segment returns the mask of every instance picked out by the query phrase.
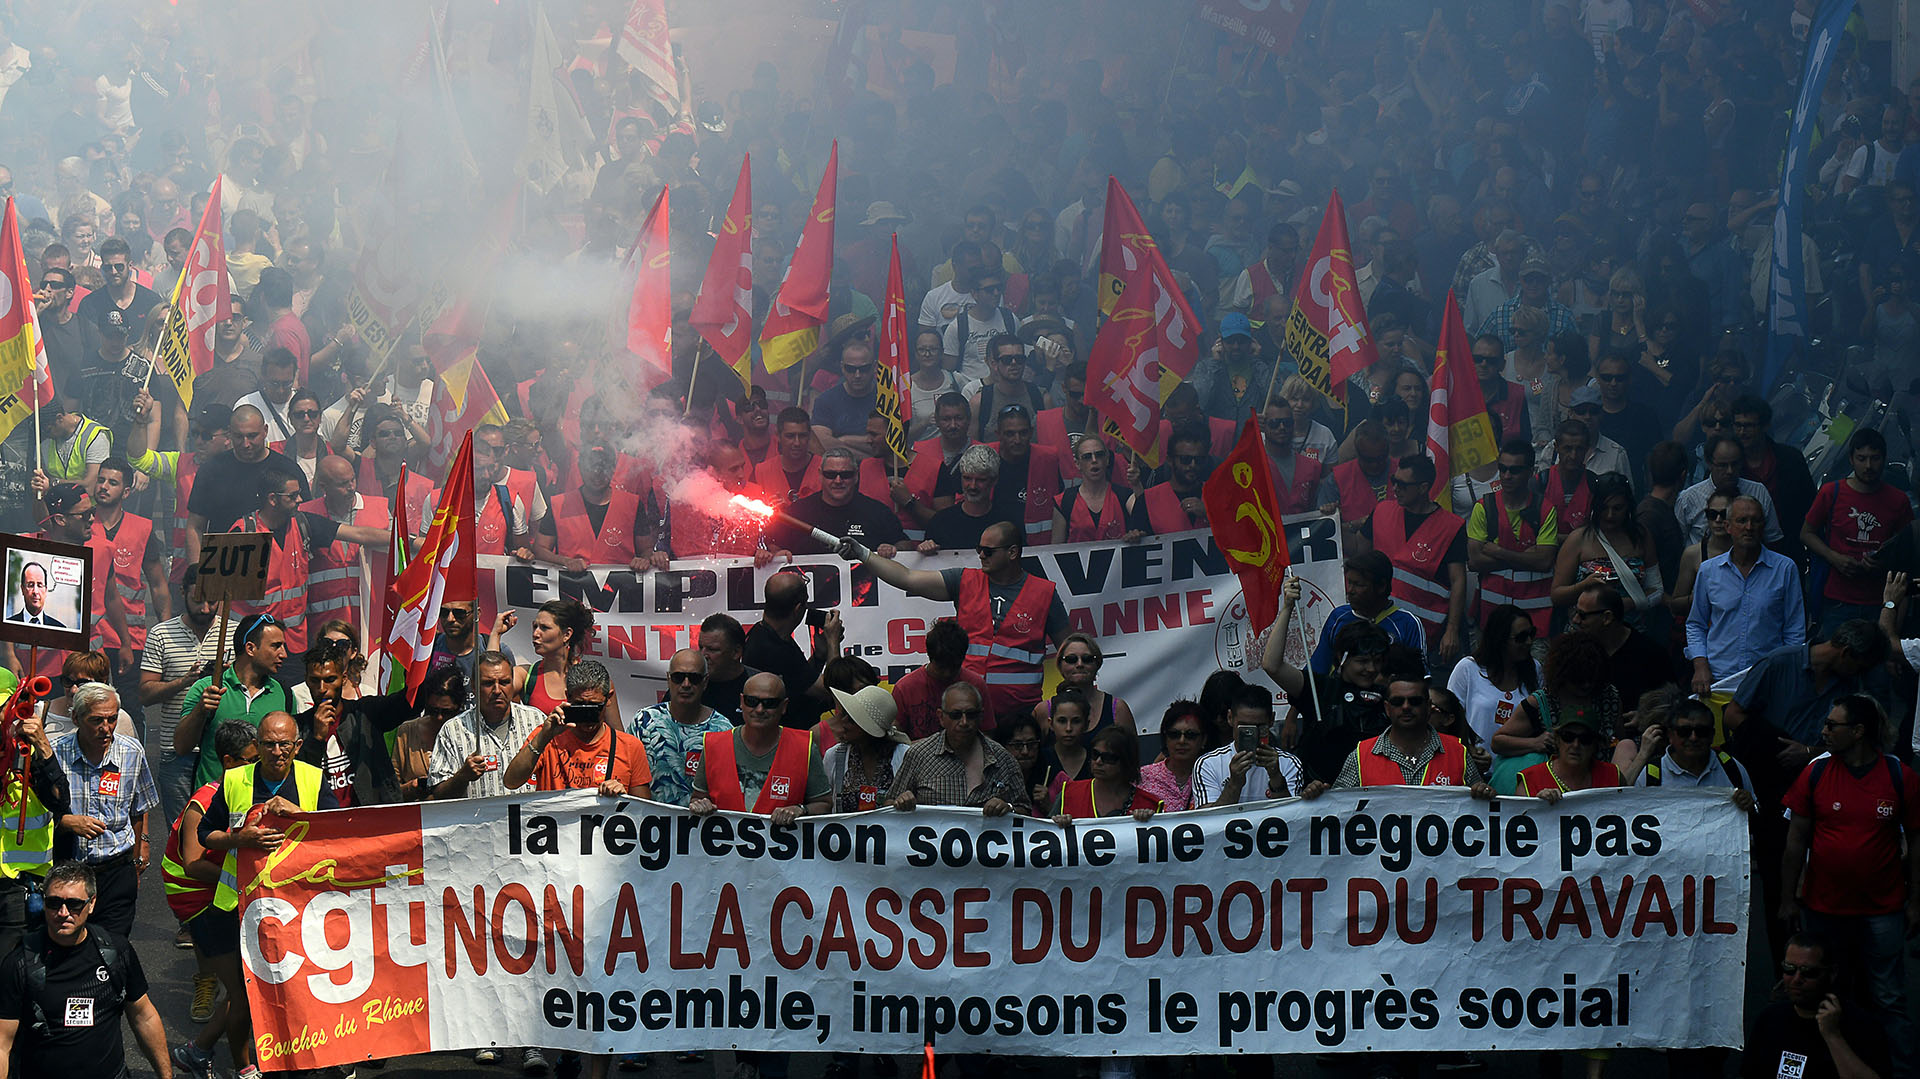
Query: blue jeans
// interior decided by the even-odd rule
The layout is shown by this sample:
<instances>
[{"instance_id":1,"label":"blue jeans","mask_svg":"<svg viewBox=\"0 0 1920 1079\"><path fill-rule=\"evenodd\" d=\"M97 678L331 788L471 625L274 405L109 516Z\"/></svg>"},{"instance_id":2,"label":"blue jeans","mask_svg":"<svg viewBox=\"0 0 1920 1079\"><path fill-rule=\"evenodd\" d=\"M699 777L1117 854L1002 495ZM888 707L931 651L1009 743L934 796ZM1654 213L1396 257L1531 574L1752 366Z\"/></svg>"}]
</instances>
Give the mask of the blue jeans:
<instances>
[{"instance_id":1,"label":"blue jeans","mask_svg":"<svg viewBox=\"0 0 1920 1079\"><path fill-rule=\"evenodd\" d=\"M1904 963L1906 928L1904 911L1878 915L1834 916L1809 909L1803 911L1802 923L1806 929L1824 936L1837 948L1844 963L1865 975L1869 992L1880 1013L1897 1079L1914 1079L1913 1028L1908 1012Z\"/></svg>"},{"instance_id":2,"label":"blue jeans","mask_svg":"<svg viewBox=\"0 0 1920 1079\"><path fill-rule=\"evenodd\" d=\"M1854 619L1861 619L1876 623L1882 610L1878 604L1847 604L1825 599L1818 622L1817 633L1820 640L1830 639L1833 632L1844 622Z\"/></svg>"}]
</instances>

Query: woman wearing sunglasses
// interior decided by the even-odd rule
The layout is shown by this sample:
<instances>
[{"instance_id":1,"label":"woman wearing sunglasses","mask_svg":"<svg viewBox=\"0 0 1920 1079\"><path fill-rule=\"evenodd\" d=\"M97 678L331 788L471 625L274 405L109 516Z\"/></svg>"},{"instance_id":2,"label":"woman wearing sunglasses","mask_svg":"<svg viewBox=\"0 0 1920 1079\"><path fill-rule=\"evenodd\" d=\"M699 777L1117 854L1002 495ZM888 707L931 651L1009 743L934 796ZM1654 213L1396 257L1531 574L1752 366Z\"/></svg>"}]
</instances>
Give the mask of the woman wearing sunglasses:
<instances>
[{"instance_id":1,"label":"woman wearing sunglasses","mask_svg":"<svg viewBox=\"0 0 1920 1079\"><path fill-rule=\"evenodd\" d=\"M1191 807L1194 765L1201 754L1211 748L1207 725L1200 704L1190 700L1180 700L1172 703L1165 712L1160 728L1163 758L1140 769L1138 784L1141 792L1159 801L1165 811L1182 811Z\"/></svg>"},{"instance_id":2,"label":"woman wearing sunglasses","mask_svg":"<svg viewBox=\"0 0 1920 1079\"><path fill-rule=\"evenodd\" d=\"M1089 705L1089 734L1117 724L1129 731L1137 730L1134 714L1125 700L1099 689L1096 685L1098 672L1105 658L1097 641L1090 635L1076 632L1068 635L1061 645L1057 657L1061 688L1075 688L1084 695ZM1040 702L1033 713L1043 724L1049 722L1051 705L1049 700Z\"/></svg>"},{"instance_id":3,"label":"woman wearing sunglasses","mask_svg":"<svg viewBox=\"0 0 1920 1079\"><path fill-rule=\"evenodd\" d=\"M1133 543L1145 534L1138 500L1132 491L1112 484L1112 453L1100 435L1084 435L1075 443L1074 456L1081 483L1061 494L1055 501L1052 520L1052 542L1056 544L1120 539Z\"/></svg>"},{"instance_id":4,"label":"woman wearing sunglasses","mask_svg":"<svg viewBox=\"0 0 1920 1079\"><path fill-rule=\"evenodd\" d=\"M1609 726L1600 710L1590 706L1570 706L1560 709L1554 716L1555 724L1546 732L1550 749L1547 760L1522 770L1517 777L1515 795L1540 798L1549 803L1557 802L1565 793L1595 788L1619 787L1620 773L1612 762L1603 758Z\"/></svg>"},{"instance_id":5,"label":"woman wearing sunglasses","mask_svg":"<svg viewBox=\"0 0 1920 1079\"><path fill-rule=\"evenodd\" d=\"M1052 819L1063 827L1074 821L1131 814L1135 820L1145 821L1164 807L1159 800L1139 786L1141 773L1137 740L1130 730L1112 727L1099 731L1093 738L1088 753L1091 778L1068 781L1060 785Z\"/></svg>"},{"instance_id":6,"label":"woman wearing sunglasses","mask_svg":"<svg viewBox=\"0 0 1920 1079\"><path fill-rule=\"evenodd\" d=\"M1669 598L1669 606L1677 615L1684 617L1691 607L1693 593L1701 565L1707 560L1726 552L1732 547L1728 524L1729 511L1734 497L1731 493L1716 492L1708 498L1704 511L1706 531L1700 542L1685 548L1682 554L1673 590Z\"/></svg>"},{"instance_id":7,"label":"woman wearing sunglasses","mask_svg":"<svg viewBox=\"0 0 1920 1079\"><path fill-rule=\"evenodd\" d=\"M1553 736L1570 715L1603 739L1616 728L1621 709L1618 693L1606 679L1609 666L1606 648L1593 634L1575 633L1557 638L1549 649L1543 666L1544 682L1494 734L1489 743L1496 756L1492 785L1498 793L1522 793L1519 775L1550 761L1564 748ZM1604 740L1594 745L1588 763L1596 756L1605 760L1609 746ZM1537 771L1531 789L1539 792L1544 782ZM1611 785L1618 785L1617 770Z\"/></svg>"}]
</instances>

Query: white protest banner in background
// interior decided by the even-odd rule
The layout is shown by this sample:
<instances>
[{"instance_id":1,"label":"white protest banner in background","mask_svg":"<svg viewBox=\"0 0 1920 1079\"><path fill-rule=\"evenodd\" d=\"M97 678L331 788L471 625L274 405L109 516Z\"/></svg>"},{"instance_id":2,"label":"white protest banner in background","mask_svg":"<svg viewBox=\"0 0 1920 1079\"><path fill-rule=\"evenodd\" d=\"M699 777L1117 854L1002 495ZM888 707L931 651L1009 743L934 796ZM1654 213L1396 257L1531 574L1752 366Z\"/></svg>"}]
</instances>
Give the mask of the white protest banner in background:
<instances>
[{"instance_id":1,"label":"white protest banner in background","mask_svg":"<svg viewBox=\"0 0 1920 1079\"><path fill-rule=\"evenodd\" d=\"M1720 790L1630 789L1579 792L1552 806L1529 798L1480 803L1458 789L1392 787L1134 820L1116 817L1063 829L1047 821L942 808L803 818L788 828L745 813L696 818L677 808L578 791L322 812L292 823L278 852L242 852L242 945L260 1060L266 1069L303 1068L495 1045L619 1053L721 1049L909 1054L931 1039L944 1051L1080 1057L1222 1053L1505 1051L1739 1045L1749 896L1747 819Z\"/></svg>"},{"instance_id":2,"label":"white protest banner in background","mask_svg":"<svg viewBox=\"0 0 1920 1079\"><path fill-rule=\"evenodd\" d=\"M765 580L785 568L807 575L814 608L839 611L845 624L844 649L869 661L892 683L925 662L924 633L933 620L954 615L954 605L911 597L876 580L865 568L832 555L800 556L791 564L756 568L750 559L674 561L668 570L637 574L624 566L597 566L582 574L482 555L482 589L491 584L497 609L518 608L520 624L504 638L521 662L531 662L532 609L557 597L580 600L596 611L596 637L587 654L609 665L627 712L664 698L667 664L676 649L698 646L698 626L709 615L726 612L750 629L758 620ZM1196 696L1207 674L1223 668L1259 682L1260 627L1249 627L1239 584L1208 531L1198 531L1141 540L1028 548L1025 565L1055 583L1073 628L1097 636L1105 656L1099 686L1156 715L1168 701ZM1344 601L1339 521L1335 516L1304 514L1284 519L1294 571L1302 578L1307 640L1311 645L1331 608ZM930 556L904 552L899 560L910 568L978 567L974 552L944 551ZM1297 640L1289 645L1289 657L1299 662L1302 656ZM799 645L811 647L802 630Z\"/></svg>"}]
</instances>

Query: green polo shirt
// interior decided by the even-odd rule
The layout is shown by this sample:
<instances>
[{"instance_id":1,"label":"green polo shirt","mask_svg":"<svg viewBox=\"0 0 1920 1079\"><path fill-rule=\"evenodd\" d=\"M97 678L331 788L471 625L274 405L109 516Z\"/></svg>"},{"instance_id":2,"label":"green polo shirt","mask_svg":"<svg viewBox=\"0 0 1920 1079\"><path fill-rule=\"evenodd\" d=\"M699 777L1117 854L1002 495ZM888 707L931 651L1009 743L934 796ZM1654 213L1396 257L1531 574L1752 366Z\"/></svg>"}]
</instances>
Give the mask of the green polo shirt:
<instances>
[{"instance_id":1,"label":"green polo shirt","mask_svg":"<svg viewBox=\"0 0 1920 1079\"><path fill-rule=\"evenodd\" d=\"M228 667L221 675L221 684L225 692L213 715L209 717L200 737L199 760L195 775L195 788L221 778L223 771L215 745L215 733L220 724L228 720L243 720L258 728L267 714L277 711L294 712L293 701L285 684L273 678L256 694L249 698L248 692L238 680L232 668ZM182 716L190 715L198 706L205 692L211 685L211 678L203 678L190 685L182 697Z\"/></svg>"}]
</instances>

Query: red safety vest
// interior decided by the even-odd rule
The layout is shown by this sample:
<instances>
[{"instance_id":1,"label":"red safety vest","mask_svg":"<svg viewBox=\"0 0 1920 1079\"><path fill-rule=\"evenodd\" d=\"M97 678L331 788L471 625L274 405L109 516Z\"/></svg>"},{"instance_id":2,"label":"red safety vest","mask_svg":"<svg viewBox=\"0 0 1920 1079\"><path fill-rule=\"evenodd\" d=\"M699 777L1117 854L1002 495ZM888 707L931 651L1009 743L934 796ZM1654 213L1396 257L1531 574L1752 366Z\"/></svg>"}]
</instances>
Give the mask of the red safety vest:
<instances>
[{"instance_id":1,"label":"red safety vest","mask_svg":"<svg viewBox=\"0 0 1920 1079\"><path fill-rule=\"evenodd\" d=\"M1056 591L1052 582L1028 573L1020 590L996 627L993 622L988 576L977 568L963 569L956 604L956 619L969 636L968 658L963 666L986 682L992 712L997 716L1031 710L1039 702L1044 673L1047 616Z\"/></svg>"},{"instance_id":2,"label":"red safety vest","mask_svg":"<svg viewBox=\"0 0 1920 1079\"><path fill-rule=\"evenodd\" d=\"M1151 807L1158 811L1164 809L1164 803L1158 800L1144 797L1136 787L1133 799L1125 806L1104 814L1100 813L1093 797L1093 779L1069 781L1062 786L1061 793L1055 812L1077 820L1116 816L1141 808Z\"/></svg>"},{"instance_id":3,"label":"red safety vest","mask_svg":"<svg viewBox=\"0 0 1920 1079\"><path fill-rule=\"evenodd\" d=\"M1344 522L1355 524L1364 520L1387 495L1387 490L1373 486L1366 478L1357 459L1337 464L1333 469L1333 476L1340 500L1340 514Z\"/></svg>"},{"instance_id":4,"label":"red safety vest","mask_svg":"<svg viewBox=\"0 0 1920 1079\"><path fill-rule=\"evenodd\" d=\"M1316 509L1316 496L1321 483L1322 467L1320 460L1296 453L1293 458L1295 463L1292 485L1286 490L1280 493L1282 497L1280 509L1282 516ZM1278 471L1274 470L1275 480L1280 479Z\"/></svg>"},{"instance_id":5,"label":"red safety vest","mask_svg":"<svg viewBox=\"0 0 1920 1079\"><path fill-rule=\"evenodd\" d=\"M1588 785L1580 788L1569 788L1551 766L1551 762L1543 762L1522 770L1518 775L1517 793L1521 796L1532 796L1549 789L1569 792L1575 789L1605 789L1619 786L1620 777L1617 768L1611 761L1597 760L1592 764Z\"/></svg>"},{"instance_id":6,"label":"red safety vest","mask_svg":"<svg viewBox=\"0 0 1920 1079\"><path fill-rule=\"evenodd\" d=\"M146 584L143 573L145 555L152 533L152 520L135 514L124 512L119 532L109 540L102 524L96 517L87 546L94 551L95 595L104 603L106 582L101 578L110 578L111 586L121 599L134 649L144 649L147 632ZM104 605L97 609L99 634L104 647L117 648L120 643L116 634L106 622Z\"/></svg>"},{"instance_id":7,"label":"red safety vest","mask_svg":"<svg viewBox=\"0 0 1920 1079\"><path fill-rule=\"evenodd\" d=\"M937 437L919 442L914 445L914 457L908 467L905 479L910 490L916 498L931 499L938 485L941 473L946 464L940 441Z\"/></svg>"},{"instance_id":8,"label":"red safety vest","mask_svg":"<svg viewBox=\"0 0 1920 1079\"><path fill-rule=\"evenodd\" d=\"M394 493L405 503L410 533L417 535L423 534L428 523L425 517L425 506L434 489L431 481L424 476L410 470L407 475L406 490ZM363 455L356 489L358 493L368 498L383 498L391 508L394 499L386 496L385 489L377 477L372 456Z\"/></svg>"},{"instance_id":9,"label":"red safety vest","mask_svg":"<svg viewBox=\"0 0 1920 1079\"><path fill-rule=\"evenodd\" d=\"M1551 608L1550 596L1552 573L1504 568L1481 573L1481 621L1492 607L1509 603L1525 611L1541 637L1546 636ZM1521 513L1518 528L1512 527L1504 506L1503 493L1497 490L1481 499L1480 504L1488 524L1490 537L1502 548L1514 551L1524 551L1534 546L1542 514L1540 502L1536 500Z\"/></svg>"},{"instance_id":10,"label":"red safety vest","mask_svg":"<svg viewBox=\"0 0 1920 1079\"><path fill-rule=\"evenodd\" d=\"M1418 786L1460 786L1465 784L1466 753L1463 745L1456 737L1440 734L1441 750L1427 763ZM1374 752L1376 745L1385 735L1359 742L1356 750L1362 786L1392 786L1407 785L1399 766L1387 758Z\"/></svg>"},{"instance_id":11,"label":"red safety vest","mask_svg":"<svg viewBox=\"0 0 1920 1079\"><path fill-rule=\"evenodd\" d=\"M186 876L181 835L181 821L184 816L184 810L181 818L176 818L172 824L163 855L163 883L168 904L180 922L190 921L212 904L217 888L215 882L205 882ZM210 809L212 799L220 793L222 783L215 781L204 785L190 796L189 803L198 807L203 815Z\"/></svg>"},{"instance_id":12,"label":"red safety vest","mask_svg":"<svg viewBox=\"0 0 1920 1079\"><path fill-rule=\"evenodd\" d=\"M1021 500L1025 507L1024 528L1028 547L1051 543L1051 519L1055 503L1063 489L1060 478L1061 456L1053 449L1035 443L1030 446L1025 477L1010 477L1004 462L998 483L1021 482ZM989 444L997 454L1000 450L998 442Z\"/></svg>"},{"instance_id":13,"label":"red safety vest","mask_svg":"<svg viewBox=\"0 0 1920 1079\"><path fill-rule=\"evenodd\" d=\"M792 485L777 450L769 453L768 458L753 469L752 483L775 494L771 500L777 504L787 502L789 492L794 493L794 500L819 491L824 487L820 475L820 457L813 454L803 468L797 488Z\"/></svg>"},{"instance_id":14,"label":"red safety vest","mask_svg":"<svg viewBox=\"0 0 1920 1079\"><path fill-rule=\"evenodd\" d=\"M1206 526L1207 522L1203 514L1200 521L1194 522L1181 504L1181 498L1173 489L1170 483L1163 483L1148 488L1144 495L1149 524L1155 535L1164 535L1186 531Z\"/></svg>"},{"instance_id":15,"label":"red safety vest","mask_svg":"<svg viewBox=\"0 0 1920 1079\"><path fill-rule=\"evenodd\" d=\"M804 804L812 750L812 739L808 731L782 727L770 770L752 809L753 813L765 815L780 807ZM716 731L703 734L703 755L709 798L720 810L746 811L743 789L739 779L732 731Z\"/></svg>"},{"instance_id":16,"label":"red safety vest","mask_svg":"<svg viewBox=\"0 0 1920 1079\"><path fill-rule=\"evenodd\" d=\"M1580 482L1572 492L1565 491L1561 477L1563 471L1556 467L1550 469L1542 497L1545 502L1555 506L1559 531L1565 535L1586 524L1591 511L1591 493L1590 474L1583 469Z\"/></svg>"},{"instance_id":17,"label":"red safety vest","mask_svg":"<svg viewBox=\"0 0 1920 1079\"><path fill-rule=\"evenodd\" d=\"M1207 417L1207 423L1210 439L1209 452L1216 461L1224 459L1231 451L1237 439L1239 429L1234 421L1215 417ZM1171 421L1163 419L1159 425L1156 443L1162 463L1168 460L1170 434L1173 426Z\"/></svg>"},{"instance_id":18,"label":"red safety vest","mask_svg":"<svg viewBox=\"0 0 1920 1079\"><path fill-rule=\"evenodd\" d=\"M476 549L480 553L500 555L507 553L505 545L510 538L510 526L500 499L499 487L505 486L507 498L531 528L535 489L535 483L532 474L523 470L509 469L504 483L487 485L484 489L484 501L475 516Z\"/></svg>"},{"instance_id":19,"label":"red safety vest","mask_svg":"<svg viewBox=\"0 0 1920 1079\"><path fill-rule=\"evenodd\" d=\"M1078 490L1072 493L1073 504L1068 519L1066 542L1073 543L1120 539L1128 529L1123 501L1130 492L1123 488L1111 486L1099 514L1094 516L1087 501ZM1063 494L1059 500L1063 502L1070 496Z\"/></svg>"},{"instance_id":20,"label":"red safety vest","mask_svg":"<svg viewBox=\"0 0 1920 1079\"><path fill-rule=\"evenodd\" d=\"M231 605L236 621L246 616L263 612L272 615L283 628L288 652L295 655L304 654L308 641L305 621L308 610L307 587L310 572L311 554L302 519L296 514L289 526L284 542L271 542L265 595L258 601L234 600ZM256 515L250 514L241 524L237 531L265 532L270 530L257 522Z\"/></svg>"},{"instance_id":21,"label":"red safety vest","mask_svg":"<svg viewBox=\"0 0 1920 1079\"><path fill-rule=\"evenodd\" d=\"M1280 286L1274 279L1264 263L1264 259L1258 259L1247 267L1251 288L1251 300L1249 313L1251 317L1264 319L1267 301L1281 292Z\"/></svg>"},{"instance_id":22,"label":"red safety vest","mask_svg":"<svg viewBox=\"0 0 1920 1079\"><path fill-rule=\"evenodd\" d=\"M1424 622L1429 638L1441 633L1448 614L1450 595L1444 569L1444 557L1464 523L1460 517L1442 508L1428 515L1414 535L1406 536L1404 511L1394 499L1384 499L1373 510L1372 527L1374 547L1389 557L1393 567L1392 597Z\"/></svg>"},{"instance_id":23,"label":"red safety vest","mask_svg":"<svg viewBox=\"0 0 1920 1079\"><path fill-rule=\"evenodd\" d=\"M887 472L887 466L879 457L868 457L859 463L858 491L862 494L893 510L903 529L911 539L924 539L924 527L907 507L899 506L892 499L890 478ZM901 477L912 474L910 465L901 470Z\"/></svg>"},{"instance_id":24,"label":"red safety vest","mask_svg":"<svg viewBox=\"0 0 1920 1079\"><path fill-rule=\"evenodd\" d=\"M610 495L601 527L596 532L587 513L584 497L577 492L554 496L552 509L556 532L557 551L563 557L580 557L593 565L611 564L626 565L636 556L636 538L631 531L639 506L639 497L632 492L613 489Z\"/></svg>"},{"instance_id":25,"label":"red safety vest","mask_svg":"<svg viewBox=\"0 0 1920 1079\"><path fill-rule=\"evenodd\" d=\"M311 615L318 621L343 619L358 628L360 624L360 548L358 544L337 540L330 545L313 550L308 581L308 604ZM388 500L380 496L359 495L360 506L356 508L349 523L372 528L391 527L392 516ZM368 594L370 598L384 597L390 575L390 557L369 558L373 566L373 581ZM323 499L315 499L301 505L300 509L323 516L330 516Z\"/></svg>"}]
</instances>

